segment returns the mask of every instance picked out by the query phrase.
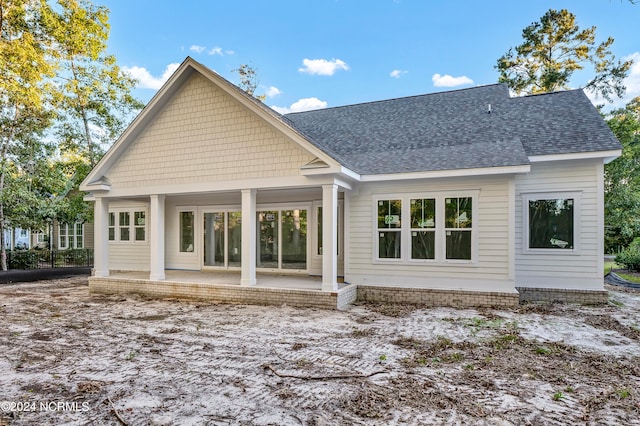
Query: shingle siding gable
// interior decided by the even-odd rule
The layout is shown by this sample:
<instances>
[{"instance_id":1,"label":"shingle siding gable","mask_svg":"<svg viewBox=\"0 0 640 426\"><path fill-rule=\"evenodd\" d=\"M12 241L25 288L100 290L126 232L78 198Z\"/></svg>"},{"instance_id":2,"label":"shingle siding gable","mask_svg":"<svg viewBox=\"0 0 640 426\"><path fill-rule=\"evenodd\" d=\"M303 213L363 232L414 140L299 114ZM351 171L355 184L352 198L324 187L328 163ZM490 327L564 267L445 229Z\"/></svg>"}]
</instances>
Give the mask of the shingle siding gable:
<instances>
[{"instance_id":1,"label":"shingle siding gable","mask_svg":"<svg viewBox=\"0 0 640 426\"><path fill-rule=\"evenodd\" d=\"M299 175L301 166L315 158L296 144L201 75L195 73L164 107L149 125L141 132L114 166L106 175L113 188L123 188L153 185L224 181L238 179L274 177Z\"/></svg>"}]
</instances>

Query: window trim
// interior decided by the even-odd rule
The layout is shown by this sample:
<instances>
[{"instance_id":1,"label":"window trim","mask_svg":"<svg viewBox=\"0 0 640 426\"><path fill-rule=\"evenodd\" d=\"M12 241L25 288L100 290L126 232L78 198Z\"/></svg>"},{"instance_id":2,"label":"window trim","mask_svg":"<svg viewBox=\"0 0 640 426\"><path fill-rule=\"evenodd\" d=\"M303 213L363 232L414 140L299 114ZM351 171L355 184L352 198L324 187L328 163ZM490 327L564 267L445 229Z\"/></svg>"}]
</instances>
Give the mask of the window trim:
<instances>
[{"instance_id":1,"label":"window trim","mask_svg":"<svg viewBox=\"0 0 640 426\"><path fill-rule=\"evenodd\" d=\"M179 256L194 257L198 256L198 243L199 245L198 231L199 211L197 206L179 206L176 208L177 220L177 231L176 236L177 246L177 250L176 252ZM192 251L181 251L181 213L192 213L194 222L193 225L193 244L194 246Z\"/></svg>"},{"instance_id":2,"label":"window trim","mask_svg":"<svg viewBox=\"0 0 640 426\"><path fill-rule=\"evenodd\" d=\"M58 222L58 250L85 249L85 237L84 222L75 222L71 223L67 222ZM77 247L77 239L80 235L82 238L82 247ZM62 245L63 235L62 231L64 225L65 233L66 244ZM77 231L76 226L80 226L82 230L82 234L78 235Z\"/></svg>"},{"instance_id":3,"label":"window trim","mask_svg":"<svg viewBox=\"0 0 640 426\"><path fill-rule=\"evenodd\" d=\"M522 201L522 252L529 255L534 254L573 255L579 255L581 247L581 223L580 219L582 192L581 190L571 190L567 191L560 191L546 192L542 191L521 193ZM534 248L529 248L530 240L529 202L537 200L551 200L554 199L574 199L573 212L573 225L574 245L573 249Z\"/></svg>"},{"instance_id":4,"label":"window trim","mask_svg":"<svg viewBox=\"0 0 640 426\"><path fill-rule=\"evenodd\" d=\"M380 264L425 265L429 264L467 266L476 266L478 262L479 208L480 189L401 193L372 194L372 236L373 240L372 249L372 264ZM446 259L445 204L446 198L464 198L466 197L472 198L472 226L468 229L471 233L471 259ZM435 254L434 259L411 259L411 238L410 203L411 199L435 199L435 212L436 216L435 237ZM378 201L393 200L401 200L402 221L400 230L401 236L401 257L397 259L378 258Z\"/></svg>"},{"instance_id":5,"label":"window trim","mask_svg":"<svg viewBox=\"0 0 640 426\"><path fill-rule=\"evenodd\" d=\"M117 245L127 245L131 244L138 245L148 245L149 241L148 239L149 225L149 209L146 207L129 207L125 208L114 208L113 210L109 209L109 214L114 213L114 226L110 226L107 222L107 228L114 228L114 240L108 240L108 244ZM136 241L135 236L136 228L143 228L140 226L135 224L135 212L144 212L145 221L144 228L145 239ZM121 240L120 237L122 228L126 228L120 226L120 213L129 213L129 224L127 227L129 230L129 240Z\"/></svg>"}]
</instances>

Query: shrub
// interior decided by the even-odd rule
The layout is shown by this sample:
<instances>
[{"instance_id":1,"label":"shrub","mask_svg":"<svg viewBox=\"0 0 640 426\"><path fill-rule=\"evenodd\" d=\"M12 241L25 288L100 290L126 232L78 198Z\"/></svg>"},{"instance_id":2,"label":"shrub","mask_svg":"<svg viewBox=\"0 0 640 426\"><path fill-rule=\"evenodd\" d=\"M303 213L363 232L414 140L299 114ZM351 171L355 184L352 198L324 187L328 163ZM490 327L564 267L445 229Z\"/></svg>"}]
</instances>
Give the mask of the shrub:
<instances>
[{"instance_id":1,"label":"shrub","mask_svg":"<svg viewBox=\"0 0 640 426\"><path fill-rule=\"evenodd\" d=\"M631 271L640 271L640 238L635 238L631 244L625 249L618 254L615 259L616 263Z\"/></svg>"}]
</instances>

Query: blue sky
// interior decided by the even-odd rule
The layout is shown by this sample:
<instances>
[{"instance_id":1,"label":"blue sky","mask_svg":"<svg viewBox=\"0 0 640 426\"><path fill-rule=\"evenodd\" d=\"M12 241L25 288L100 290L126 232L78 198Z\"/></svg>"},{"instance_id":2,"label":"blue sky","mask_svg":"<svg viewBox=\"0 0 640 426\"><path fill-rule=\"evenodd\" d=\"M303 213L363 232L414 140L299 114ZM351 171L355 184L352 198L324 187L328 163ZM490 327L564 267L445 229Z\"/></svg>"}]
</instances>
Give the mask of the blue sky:
<instances>
[{"instance_id":1,"label":"blue sky","mask_svg":"<svg viewBox=\"0 0 640 426\"><path fill-rule=\"evenodd\" d=\"M626 0L567 0L563 1L469 0L439 1L417 0L287 0L199 1L185 0L167 3L147 0L95 0L110 9L111 34L108 51L116 55L121 66L140 80L136 95L146 103L176 67L188 55L235 83L239 80L232 71L242 64L251 64L259 73L259 93L268 95L265 103L281 112L336 106L496 83L498 76L494 66L501 55L522 41L522 29L540 18L548 9L567 9L575 14L581 28L597 26L598 42L609 36L614 37L613 51L617 58L634 58L636 63L627 82L627 95L613 106L621 106L640 92L640 4L632 5ZM588 75L578 75L572 83L576 88L584 84Z\"/></svg>"}]
</instances>

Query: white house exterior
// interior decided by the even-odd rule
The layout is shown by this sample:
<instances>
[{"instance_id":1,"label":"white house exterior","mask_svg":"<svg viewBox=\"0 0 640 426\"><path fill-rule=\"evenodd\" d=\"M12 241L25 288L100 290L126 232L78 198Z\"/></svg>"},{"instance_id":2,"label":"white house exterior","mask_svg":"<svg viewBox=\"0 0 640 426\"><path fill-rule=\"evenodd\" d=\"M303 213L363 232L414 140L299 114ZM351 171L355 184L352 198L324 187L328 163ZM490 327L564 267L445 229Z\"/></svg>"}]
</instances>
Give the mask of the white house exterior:
<instances>
[{"instance_id":1,"label":"white house exterior","mask_svg":"<svg viewBox=\"0 0 640 426\"><path fill-rule=\"evenodd\" d=\"M603 163L620 155L620 145L581 90L511 99L504 84L285 115L280 115L188 57L81 185L95 205L95 272L89 283L93 291L129 291L236 302L311 304L323 298L328 306L342 307L356 298L447 305L514 305L521 299L601 300L606 296L603 285ZM272 274L287 279L320 276L295 288L281 289Z\"/></svg>"}]
</instances>

